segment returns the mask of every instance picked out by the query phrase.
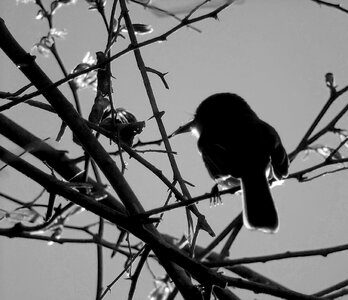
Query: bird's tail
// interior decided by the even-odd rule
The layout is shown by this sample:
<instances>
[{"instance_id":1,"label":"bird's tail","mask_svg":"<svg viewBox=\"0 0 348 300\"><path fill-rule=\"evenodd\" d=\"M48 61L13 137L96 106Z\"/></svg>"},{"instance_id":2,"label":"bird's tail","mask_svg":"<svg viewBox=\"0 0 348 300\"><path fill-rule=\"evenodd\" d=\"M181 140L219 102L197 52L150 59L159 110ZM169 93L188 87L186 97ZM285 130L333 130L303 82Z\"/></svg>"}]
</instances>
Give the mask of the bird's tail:
<instances>
[{"instance_id":1,"label":"bird's tail","mask_svg":"<svg viewBox=\"0 0 348 300\"><path fill-rule=\"evenodd\" d=\"M279 229L279 224L277 212L265 174L255 174L254 175L241 178L243 194L243 221L245 226L249 229L254 229L269 233L274 233Z\"/></svg>"}]
</instances>

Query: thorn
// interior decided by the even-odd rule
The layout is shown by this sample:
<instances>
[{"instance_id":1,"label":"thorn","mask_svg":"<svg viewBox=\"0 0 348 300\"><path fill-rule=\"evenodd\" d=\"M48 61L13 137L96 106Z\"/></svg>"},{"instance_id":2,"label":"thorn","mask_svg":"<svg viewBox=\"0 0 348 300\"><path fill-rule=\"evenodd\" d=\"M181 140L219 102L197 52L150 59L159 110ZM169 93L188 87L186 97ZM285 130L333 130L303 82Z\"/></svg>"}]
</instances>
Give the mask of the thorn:
<instances>
[{"instance_id":1,"label":"thorn","mask_svg":"<svg viewBox=\"0 0 348 300\"><path fill-rule=\"evenodd\" d=\"M162 118L162 117L165 113L165 111L161 111L159 112L156 114L155 114L148 119L147 121L148 121L154 118Z\"/></svg>"}]
</instances>

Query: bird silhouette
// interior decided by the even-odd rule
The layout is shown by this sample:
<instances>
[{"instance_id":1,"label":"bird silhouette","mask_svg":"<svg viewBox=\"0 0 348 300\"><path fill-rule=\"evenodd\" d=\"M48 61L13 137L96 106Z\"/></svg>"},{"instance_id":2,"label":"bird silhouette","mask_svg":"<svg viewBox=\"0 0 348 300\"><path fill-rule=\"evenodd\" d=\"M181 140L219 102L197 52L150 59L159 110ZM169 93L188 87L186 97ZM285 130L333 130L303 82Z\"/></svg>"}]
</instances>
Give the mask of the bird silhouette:
<instances>
[{"instance_id":1,"label":"bird silhouette","mask_svg":"<svg viewBox=\"0 0 348 300\"><path fill-rule=\"evenodd\" d=\"M279 227L278 214L273 200L268 181L272 176L278 179L286 177L288 173L289 161L285 150L278 134L274 128L260 119L243 98L236 94L228 93L218 93L207 98L197 108L194 119L186 125L186 129L195 129L198 135L198 148L201 153L204 163L211 177L221 183L225 181L227 185L239 179L243 194L243 223L249 229L255 229L270 233L276 232ZM180 131L186 131L184 127Z\"/></svg>"}]
</instances>

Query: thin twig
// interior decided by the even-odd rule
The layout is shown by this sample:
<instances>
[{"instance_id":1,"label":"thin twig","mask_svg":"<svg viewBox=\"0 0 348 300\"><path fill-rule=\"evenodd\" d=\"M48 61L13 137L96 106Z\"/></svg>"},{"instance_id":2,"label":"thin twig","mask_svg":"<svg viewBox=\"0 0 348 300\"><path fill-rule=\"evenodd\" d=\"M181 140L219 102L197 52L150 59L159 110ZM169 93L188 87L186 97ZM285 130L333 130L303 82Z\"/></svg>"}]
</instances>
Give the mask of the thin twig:
<instances>
[{"instance_id":1,"label":"thin twig","mask_svg":"<svg viewBox=\"0 0 348 300\"><path fill-rule=\"evenodd\" d=\"M203 259L209 255L211 251L213 251L216 246L218 246L221 241L233 230L237 227L239 223L243 223L242 213L241 213L236 217L231 221L231 222L215 239L202 251L201 251L197 257L197 259Z\"/></svg>"},{"instance_id":2,"label":"thin twig","mask_svg":"<svg viewBox=\"0 0 348 300\"><path fill-rule=\"evenodd\" d=\"M210 267L223 267L237 265L242 264L259 263L263 263L271 261L291 258L315 256L321 256L325 257L330 254L348 250L348 244L344 244L332 247L316 249L312 250L300 251L296 251L292 252L288 251L284 253L254 257L249 257L245 258L224 260L222 261L207 262L206 265Z\"/></svg>"},{"instance_id":3,"label":"thin twig","mask_svg":"<svg viewBox=\"0 0 348 300\"><path fill-rule=\"evenodd\" d=\"M348 280L344 280L344 281L338 283L325 289L320 291L313 294L312 295L314 296L321 297L331 293L347 286L348 286Z\"/></svg>"},{"instance_id":4,"label":"thin twig","mask_svg":"<svg viewBox=\"0 0 348 300\"><path fill-rule=\"evenodd\" d=\"M348 13L348 9L346 9L340 4L336 4L320 0L310 0L320 5L322 5L330 7L336 9L345 13Z\"/></svg>"},{"instance_id":5,"label":"thin twig","mask_svg":"<svg viewBox=\"0 0 348 300\"><path fill-rule=\"evenodd\" d=\"M152 215L179 208L180 207L189 206L202 201L209 200L216 194L212 193L206 193L206 194L192 198L183 202L178 203L170 204L164 207L161 207L149 210L145 212L135 216L134 217L144 218L148 217ZM229 194L233 194L240 190L240 187L235 187L227 190L221 191L220 190L220 195Z\"/></svg>"},{"instance_id":6,"label":"thin twig","mask_svg":"<svg viewBox=\"0 0 348 300\"><path fill-rule=\"evenodd\" d=\"M325 297L327 299L337 299L343 296L348 295L348 289L342 289L338 291L330 294Z\"/></svg>"},{"instance_id":7,"label":"thin twig","mask_svg":"<svg viewBox=\"0 0 348 300\"><path fill-rule=\"evenodd\" d=\"M133 263L137 257L141 254L145 247L145 245L130 259L129 260L122 271L120 273L107 287L102 294L100 299L103 299L109 291L111 291L112 286L126 273Z\"/></svg>"},{"instance_id":8,"label":"thin twig","mask_svg":"<svg viewBox=\"0 0 348 300\"><path fill-rule=\"evenodd\" d=\"M326 159L326 161L335 161L334 157L337 153L348 141L348 137L344 139L343 139L339 145L334 149Z\"/></svg>"},{"instance_id":9,"label":"thin twig","mask_svg":"<svg viewBox=\"0 0 348 300\"><path fill-rule=\"evenodd\" d=\"M222 249L220 253L221 258L224 258L229 256L231 246L237 237L243 227L243 222L242 217L240 220L233 229L228 239Z\"/></svg>"},{"instance_id":10,"label":"thin twig","mask_svg":"<svg viewBox=\"0 0 348 300\"><path fill-rule=\"evenodd\" d=\"M223 10L227 8L232 3L226 3L220 7L204 15L182 22L173 28L162 34L158 36L137 44L136 46L131 44L126 48L108 58L100 64L97 64L86 69L70 74L64 78L52 83L41 89L32 93L25 95L19 99L14 103L7 103L10 105L3 109L0 108L0 112L7 109L24 102L28 100L44 93L51 89L55 88L77 77L103 67L108 63L121 57L130 52L152 44L158 42L164 41L171 35L175 32L184 27L191 24L201 21L205 19L212 18L216 19L217 15ZM31 59L35 59L32 56Z\"/></svg>"},{"instance_id":11,"label":"thin twig","mask_svg":"<svg viewBox=\"0 0 348 300\"><path fill-rule=\"evenodd\" d=\"M153 73L159 76L162 82L166 89L169 89L169 86L165 79L165 75L169 74L167 73L162 73L152 68L148 67L146 67L146 71Z\"/></svg>"},{"instance_id":12,"label":"thin twig","mask_svg":"<svg viewBox=\"0 0 348 300\"><path fill-rule=\"evenodd\" d=\"M52 36L53 42L53 43L51 47L50 46L50 50L59 66L64 76L67 77L68 73L58 52L56 47L56 43L53 37ZM69 81L68 84L72 93L75 103L76 109L81 116L82 112L76 86L75 85L72 81ZM47 11L43 4L41 0L37 0L35 3L38 5L43 12L44 17L46 18L48 22L49 28L51 31L53 28L53 15Z\"/></svg>"},{"instance_id":13,"label":"thin twig","mask_svg":"<svg viewBox=\"0 0 348 300\"><path fill-rule=\"evenodd\" d=\"M100 300L101 298L103 287L103 249L102 245L98 244L97 245L97 279L96 296L96 300ZM99 222L98 237L101 241L102 240L104 231L104 221L102 217L100 217Z\"/></svg>"},{"instance_id":14,"label":"thin twig","mask_svg":"<svg viewBox=\"0 0 348 300\"><path fill-rule=\"evenodd\" d=\"M128 300L132 300L135 292L137 283L142 270L144 266L151 251L151 249L148 245L144 245L144 250L142 254L136 269L131 277L131 284L130 289L128 295Z\"/></svg>"},{"instance_id":15,"label":"thin twig","mask_svg":"<svg viewBox=\"0 0 348 300\"><path fill-rule=\"evenodd\" d=\"M0 98L3 99L10 99L10 100L14 99L31 87L34 85L31 83L29 83L15 92L11 93L9 92L0 92Z\"/></svg>"},{"instance_id":16,"label":"thin twig","mask_svg":"<svg viewBox=\"0 0 348 300\"><path fill-rule=\"evenodd\" d=\"M325 161L316 165L309 167L300 171L299 171L289 174L286 180L294 178L300 182L303 182L308 181L308 178L304 177L305 174L309 173L327 166L332 165L339 164L343 164L346 162L348 162L348 158L345 158L341 159ZM327 174L335 173L339 171L345 170L348 168L346 167L342 167L335 170L330 171L326 171L318 175L317 175L311 179L310 180L320 177Z\"/></svg>"},{"instance_id":17,"label":"thin twig","mask_svg":"<svg viewBox=\"0 0 348 300\"><path fill-rule=\"evenodd\" d=\"M174 155L171 154L172 150L164 125L161 118L161 114L158 108L155 98L142 56L139 49L135 49L134 52L137 63L144 82L144 86L145 86L152 110L155 118L164 143L165 147L168 152L168 158L170 162L173 172L175 181L177 180L183 193L188 199L191 198L189 192L183 179L181 175L178 167L175 160ZM124 18L131 41L131 44L137 46L138 44L127 8L126 4L124 0L120 0L121 8L124 15ZM192 211L197 215L199 223L202 229L206 230L211 236L215 235L212 229L207 222L205 218L198 210L195 206L191 206L190 209ZM189 226L189 231L191 231L193 226L193 222L191 216L187 210L187 215Z\"/></svg>"},{"instance_id":18,"label":"thin twig","mask_svg":"<svg viewBox=\"0 0 348 300\"><path fill-rule=\"evenodd\" d=\"M310 300L315 300L326 299L307 295L293 291L286 291L270 285L266 285L258 283L247 281L239 278L235 278L224 276L228 283L228 286L241 288L242 289L250 290L257 294L261 293L270 295L278 297L285 299Z\"/></svg>"},{"instance_id":19,"label":"thin twig","mask_svg":"<svg viewBox=\"0 0 348 300\"><path fill-rule=\"evenodd\" d=\"M131 2L141 5L145 8L149 8L151 10L156 11L161 14L167 15L174 18L176 20L180 22L182 22L182 19L175 15L175 14L163 9L153 5L149 3L143 3L136 0L131 0ZM191 25L187 25L187 27L196 31L199 33L203 32L199 29Z\"/></svg>"},{"instance_id":20,"label":"thin twig","mask_svg":"<svg viewBox=\"0 0 348 300\"><path fill-rule=\"evenodd\" d=\"M289 155L290 162L294 159L299 152L305 149L307 145L309 145L330 130L331 130L341 117L345 114L348 109L348 104L322 129L314 135L310 137L316 127L324 115L336 99L343 94L348 91L348 85L340 90L332 93L326 103L305 134L298 145Z\"/></svg>"},{"instance_id":21,"label":"thin twig","mask_svg":"<svg viewBox=\"0 0 348 300\"><path fill-rule=\"evenodd\" d=\"M187 14L183 20L185 22L187 20L189 20L192 15L202 7L209 2L210 2L210 0L206 0L202 2L197 4L196 6L192 8L190 12Z\"/></svg>"}]
</instances>

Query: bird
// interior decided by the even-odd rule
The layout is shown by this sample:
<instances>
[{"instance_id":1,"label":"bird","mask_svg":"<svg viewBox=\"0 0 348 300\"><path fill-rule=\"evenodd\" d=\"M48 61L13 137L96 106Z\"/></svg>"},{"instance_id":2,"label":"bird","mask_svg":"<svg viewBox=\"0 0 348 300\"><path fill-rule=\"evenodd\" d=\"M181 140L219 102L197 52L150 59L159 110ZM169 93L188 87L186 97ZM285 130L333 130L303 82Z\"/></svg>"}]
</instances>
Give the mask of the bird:
<instances>
[{"instance_id":1,"label":"bird","mask_svg":"<svg viewBox=\"0 0 348 300\"><path fill-rule=\"evenodd\" d=\"M277 210L271 193L268 180L272 178L280 180L288 175L289 162L287 153L277 132L272 126L261 120L244 99L239 95L232 93L216 93L203 100L196 110L193 120L178 129L177 134L189 131L195 131L198 138L197 145L209 174L219 185L224 183L228 186L239 181L242 191L243 223L246 228L252 230L258 230L268 233L276 233L279 228L279 222Z\"/></svg>"}]
</instances>

